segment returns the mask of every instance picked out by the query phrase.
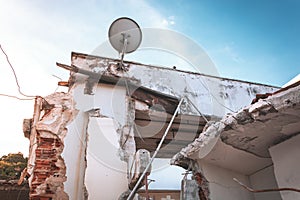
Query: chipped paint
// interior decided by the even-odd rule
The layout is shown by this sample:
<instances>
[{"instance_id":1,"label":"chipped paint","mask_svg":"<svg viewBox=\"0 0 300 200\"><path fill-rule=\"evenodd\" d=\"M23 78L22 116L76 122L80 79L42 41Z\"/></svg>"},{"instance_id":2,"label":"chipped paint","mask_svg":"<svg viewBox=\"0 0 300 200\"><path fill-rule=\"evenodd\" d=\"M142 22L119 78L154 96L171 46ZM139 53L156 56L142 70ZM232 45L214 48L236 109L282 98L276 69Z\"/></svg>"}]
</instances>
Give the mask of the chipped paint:
<instances>
[{"instance_id":1,"label":"chipped paint","mask_svg":"<svg viewBox=\"0 0 300 200\"><path fill-rule=\"evenodd\" d=\"M196 188L191 188L189 189L185 187L194 187L195 184L188 184L189 180L188 182L186 182L187 178L187 173L185 176L183 182L183 199L193 199L208 200L210 199L209 195L210 195L209 187L209 183L207 179L206 179L202 170L200 166L197 161L184 157L180 154L177 154L178 157L175 160L174 157L171 161L171 165L176 165L181 167L187 170L187 172L192 172L192 179L196 184ZM189 185L184 185L187 184ZM196 189L196 194L195 192Z\"/></svg>"},{"instance_id":2,"label":"chipped paint","mask_svg":"<svg viewBox=\"0 0 300 200\"><path fill-rule=\"evenodd\" d=\"M55 199L60 196L64 199L84 199L91 198L102 199L109 198L101 188L95 188L93 182L99 183L98 176L103 179L105 174L98 175L92 174L93 167L97 165L97 170L104 171L106 176L123 178L130 177L130 168L134 162L134 157L136 153L136 143L134 129L136 111L158 111L172 114L180 98L184 97L193 103L204 115L220 117L228 111L224 108L237 110L250 103L257 93L274 92L276 87L204 75L197 73L193 73L150 66L125 61L126 70L118 70L118 60L104 58L76 53L72 53L72 62L71 66L61 64L57 66L70 70L71 74L68 84L69 94L55 93L45 98L47 105L41 97L35 108L35 114L32 121L24 120L24 134L27 135L30 128L30 156L27 170L31 173L30 181L32 192L31 196L50 198ZM220 122L214 122L212 126L208 126L205 130L190 148L198 151L197 146L201 148L206 145L207 141L215 140L223 130L231 130L241 124L251 122L253 116L249 112L239 116L229 116ZM194 176L198 183L201 198L208 199L208 188L202 171L194 164ZM128 187L127 180L114 180L105 185L105 190L117 193L114 197L118 196ZM180 115L199 115L198 111L186 101L182 107ZM97 122L102 122L109 118L109 131L103 131L104 135L99 136ZM109 145L111 156L105 157L107 164L97 157L97 151L100 156L105 145ZM195 131L197 135L205 124L200 117ZM188 150L178 155L186 158L194 154ZM188 121L192 119L190 116L185 124L177 123L183 127L195 126ZM112 144L95 141L89 138L106 139ZM255 136L243 139L247 142L256 141ZM253 114L261 115L260 111L254 109ZM268 106L264 112L268 112ZM111 133L108 137L105 133ZM104 145L99 147L98 143ZM175 136L173 131L173 140Z\"/></svg>"},{"instance_id":3,"label":"chipped paint","mask_svg":"<svg viewBox=\"0 0 300 200\"><path fill-rule=\"evenodd\" d=\"M34 116L33 122L30 135L30 150L28 166L29 167L27 172L30 174L29 182L30 188L30 199L39 199L43 198L48 199L69 199L68 195L64 190L64 183L67 179L66 174L66 168L64 160L61 155L64 149L64 138L68 131L66 127L73 119L76 116L77 112L74 107L74 103L70 94L60 93L55 93L44 98L38 97L36 100ZM52 105L50 110L42 105Z\"/></svg>"},{"instance_id":4,"label":"chipped paint","mask_svg":"<svg viewBox=\"0 0 300 200\"><path fill-rule=\"evenodd\" d=\"M178 98L185 96L191 100L199 109L203 114L221 117L229 111L224 108L225 106L232 110L236 111L247 105L249 105L257 93L272 93L278 89L277 87L223 78L215 77L202 74L151 66L130 62L126 62L129 66L128 71L124 72L121 71L107 70L109 68L113 68L118 62L117 60L88 55L77 53L72 53L72 64L86 70L90 71L96 67L99 72L98 77L101 81L101 76L121 77L130 79L139 85L167 95L174 96ZM186 109L190 112L198 115L197 111L191 107Z\"/></svg>"},{"instance_id":5,"label":"chipped paint","mask_svg":"<svg viewBox=\"0 0 300 200\"><path fill-rule=\"evenodd\" d=\"M235 113L228 114L217 122L209 122L207 126L195 141L191 143L174 156L170 163L186 168L194 161L205 163L210 163L221 166L223 170L227 168L233 170L240 171L244 174L251 175L264 168L271 166L274 155L271 157L268 149L272 149L286 141L290 141L300 133L300 111L300 85L267 96L269 98L260 99L255 103L246 107ZM241 166L238 162L242 162L244 154L248 154L246 162L252 166L252 171L248 171L234 167L230 164L224 162L226 157L230 162L235 161L234 165ZM249 163L255 156L255 163ZM218 171L210 170L214 173L221 171L221 169L216 169ZM274 163L276 172L277 163ZM221 138L215 142L217 137ZM277 174L276 177L281 176L281 174Z\"/></svg>"},{"instance_id":6,"label":"chipped paint","mask_svg":"<svg viewBox=\"0 0 300 200\"><path fill-rule=\"evenodd\" d=\"M138 180L146 168L150 161L150 152L144 149L140 149L136 152L134 162L130 168L133 171L130 171L129 180L129 189L132 190L136 184ZM143 186L145 183L145 181L146 180L142 181L139 188ZM149 175L151 171L151 167L150 167L147 172L147 175ZM145 179L145 176L144 178Z\"/></svg>"},{"instance_id":7,"label":"chipped paint","mask_svg":"<svg viewBox=\"0 0 300 200\"><path fill-rule=\"evenodd\" d=\"M273 95L264 100L260 99L257 103L251 105L235 113L228 114L221 120L217 122L212 122L200 135L195 141L184 148L178 153L186 157L193 157L194 154L205 149L205 145L209 144L211 140L221 135L222 141L234 147L254 154L261 157L269 157L268 148L277 143L278 138L286 139L286 137L277 133L289 124L299 122L300 118L299 113L300 96L299 92L300 86L297 87L283 93ZM278 122L269 126L270 131L263 130L259 127L266 127L268 123L262 123L270 120L275 120ZM246 129L253 129L252 135L247 135ZM278 125L279 130L274 131ZM297 130L295 130L294 134L298 134ZM293 136L293 133L289 134ZM287 102L283 104L282 102Z\"/></svg>"}]
</instances>

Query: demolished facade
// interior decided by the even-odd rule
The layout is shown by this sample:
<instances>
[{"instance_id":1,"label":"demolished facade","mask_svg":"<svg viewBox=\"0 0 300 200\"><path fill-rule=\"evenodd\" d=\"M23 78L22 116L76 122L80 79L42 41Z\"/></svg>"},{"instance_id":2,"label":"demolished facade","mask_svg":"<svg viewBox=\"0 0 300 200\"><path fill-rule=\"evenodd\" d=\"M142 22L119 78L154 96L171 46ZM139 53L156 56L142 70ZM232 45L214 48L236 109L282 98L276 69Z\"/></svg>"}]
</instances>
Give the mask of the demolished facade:
<instances>
[{"instance_id":1,"label":"demolished facade","mask_svg":"<svg viewBox=\"0 0 300 200\"><path fill-rule=\"evenodd\" d=\"M208 181L202 182L198 182L199 189L206 191L207 196L199 199L256 199L289 200L300 199L299 154L300 150L299 145L300 139L299 135L300 131L300 81L288 87L280 90L272 94L262 95L264 98L255 100L252 105L246 107L235 113L231 113L225 116L222 120L210 123L195 141L190 144L173 157L172 164L180 166L186 169L192 170L195 175L200 174ZM254 188L254 191L250 190L242 190L237 183L242 183Z\"/></svg>"},{"instance_id":2,"label":"demolished facade","mask_svg":"<svg viewBox=\"0 0 300 200\"><path fill-rule=\"evenodd\" d=\"M30 140L30 151L27 172L30 188L30 199L117 199L123 195L126 196L145 167L140 160L148 160L155 150L169 124L171 125L161 149L156 156L160 158L170 158L191 142L191 144L178 154L172 163L194 172L194 177L198 183L200 199L219 199L213 194L223 195L223 191L212 191L211 186L211 181L199 163L199 158L215 160L222 163L207 162L212 175L218 172L220 180L230 170L237 172L236 178L248 184L246 176L271 165L268 151L251 152L257 148L246 145L257 139L246 135L241 141L245 146L234 147L235 143L231 141L232 137L224 136L225 144L215 137L225 130L233 130L231 126L253 122L256 118L251 118L249 113L239 113L244 116L229 117L225 120L208 127L207 120L219 120L229 110L238 110L251 103L257 94L275 92L278 88L271 86L222 78L195 73L140 64L132 62L124 62L126 67L123 71L118 68L119 61L112 59L78 53L72 53L72 65L56 64L70 71L70 78L68 82L60 82L59 85L69 87L69 93L55 93L46 97L37 97L33 119L26 120L24 133ZM229 157L239 156L235 159L222 161L222 148L226 145L226 149L238 149L239 153L233 152ZM234 191L238 191L235 199L254 199L253 195L235 186ZM218 145L213 145L205 151L200 150L202 138L206 141L212 141ZM171 119L181 98L183 103L172 124ZM231 182L221 182L220 183L230 188ZM265 112L270 112L270 108L264 104ZM244 164L238 159L244 159ZM258 153L264 155L256 157ZM142 149L140 154L135 153Z\"/></svg>"}]
</instances>

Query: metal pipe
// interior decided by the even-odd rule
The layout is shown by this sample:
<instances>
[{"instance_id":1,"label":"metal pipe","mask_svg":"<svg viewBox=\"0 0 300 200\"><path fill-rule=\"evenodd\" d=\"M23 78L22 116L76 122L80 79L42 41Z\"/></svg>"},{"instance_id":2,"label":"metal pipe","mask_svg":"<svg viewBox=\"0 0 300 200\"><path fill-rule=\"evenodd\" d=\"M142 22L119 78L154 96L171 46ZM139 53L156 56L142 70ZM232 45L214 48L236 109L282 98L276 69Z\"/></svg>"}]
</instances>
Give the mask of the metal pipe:
<instances>
[{"instance_id":1,"label":"metal pipe","mask_svg":"<svg viewBox=\"0 0 300 200\"><path fill-rule=\"evenodd\" d=\"M135 186L128 197L127 200L131 200L131 199L136 192L137 189L142 180L150 167L153 161L161 147L166 137L176 116L179 111L181 105L183 101L183 97L178 104L176 109L174 113L166 130L162 138L153 155L150 161L146 167L144 171L137 182Z\"/></svg>"},{"instance_id":2,"label":"metal pipe","mask_svg":"<svg viewBox=\"0 0 300 200\"><path fill-rule=\"evenodd\" d=\"M120 69L123 70L124 68L123 69L123 64L124 56L126 51L127 45L127 41L128 43L127 38L130 36L125 33L122 33L123 39L123 46L121 54L121 56Z\"/></svg>"},{"instance_id":3,"label":"metal pipe","mask_svg":"<svg viewBox=\"0 0 300 200\"><path fill-rule=\"evenodd\" d=\"M148 185L148 179L147 181L148 177L148 175L146 172L145 176L145 180L146 194L146 200L149 200L149 196Z\"/></svg>"},{"instance_id":4,"label":"metal pipe","mask_svg":"<svg viewBox=\"0 0 300 200\"><path fill-rule=\"evenodd\" d=\"M29 138L30 143L29 152L29 156L27 164L27 173L30 174L29 181L29 186L31 187L33 176L34 167L35 163L35 156L36 158L35 150L37 145L36 136L37 135L36 126L38 122L40 119L40 115L42 110L43 98L41 97L37 97L35 98L34 111L32 123L32 126Z\"/></svg>"}]
</instances>

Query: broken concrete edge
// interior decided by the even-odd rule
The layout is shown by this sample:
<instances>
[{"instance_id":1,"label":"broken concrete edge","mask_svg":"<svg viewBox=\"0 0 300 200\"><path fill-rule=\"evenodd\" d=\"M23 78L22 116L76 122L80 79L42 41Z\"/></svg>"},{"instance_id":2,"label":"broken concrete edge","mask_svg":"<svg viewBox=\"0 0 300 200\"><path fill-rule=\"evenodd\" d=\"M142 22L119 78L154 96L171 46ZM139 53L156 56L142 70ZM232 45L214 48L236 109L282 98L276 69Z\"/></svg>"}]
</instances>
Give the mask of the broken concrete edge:
<instances>
[{"instance_id":1,"label":"broken concrete edge","mask_svg":"<svg viewBox=\"0 0 300 200\"><path fill-rule=\"evenodd\" d=\"M133 162L131 167L130 168L129 185L129 189L132 190L133 190L138 181L140 177L146 169L150 161L150 153L148 150L144 149L139 149L136 153L135 155L134 162ZM140 188L145 185L146 177L145 175L143 178L143 179L138 188ZM151 172L151 166L147 171L147 177ZM133 170L135 171L132 171Z\"/></svg>"},{"instance_id":2,"label":"broken concrete edge","mask_svg":"<svg viewBox=\"0 0 300 200\"><path fill-rule=\"evenodd\" d=\"M28 180L30 187L30 198L34 199L39 198L64 199L69 199L68 195L64 190L64 183L67 179L66 174L66 168L64 160L62 157L62 153L64 148L64 139L68 131L67 126L76 116L78 112L75 107L75 103L70 93L54 93L44 98L38 96L36 99L33 121L29 138L30 142L30 150L28 166L28 173L30 176Z\"/></svg>"},{"instance_id":3,"label":"broken concrete edge","mask_svg":"<svg viewBox=\"0 0 300 200\"><path fill-rule=\"evenodd\" d=\"M65 69L70 70L70 75L69 82L68 86L70 90L75 85L79 83L85 84L84 94L90 95L94 95L94 89L97 83L109 84L126 87L129 96L138 101L145 103L148 107L153 107L157 104L162 105L164 111L168 113L174 113L175 109L174 105L177 105L179 102L178 98L169 94L162 93L158 91L142 86L138 80L132 78L119 73L109 69L117 65L117 63L113 64L108 64L108 69L100 73L96 73L93 69L86 70L75 66L74 65L70 66L63 64L57 63L57 65ZM100 70L96 70L97 72Z\"/></svg>"},{"instance_id":4,"label":"broken concrete edge","mask_svg":"<svg viewBox=\"0 0 300 200\"><path fill-rule=\"evenodd\" d=\"M122 74L127 73L128 68L122 72L122 70L116 71L117 70L108 69L107 70L105 66L109 66L109 64L114 65L116 66L120 61L119 59L115 59L107 57L100 56L98 55L94 55L77 52L71 52L71 56L72 60L73 61L77 59L82 59L86 61L84 63L80 63L80 66L85 66L86 69L89 69L97 73L107 73ZM124 61L125 65L130 67L134 65L139 66L146 66L144 67L160 70L176 71L188 74L199 75L206 77L216 78L216 79L232 81L238 82L242 82L248 84L252 84L254 83L258 85L264 86L268 86L280 89L280 87L266 84L251 82L243 80L229 78L221 77L216 76L202 73L190 71L177 69L166 67L153 65L149 64L145 64L137 62L131 61ZM65 69L70 70L69 68L65 68Z\"/></svg>"},{"instance_id":5,"label":"broken concrete edge","mask_svg":"<svg viewBox=\"0 0 300 200\"><path fill-rule=\"evenodd\" d=\"M135 154L134 159L131 166L129 170L129 174L128 181L129 179L128 189L121 194L118 199L121 200L127 200L132 192L139 179L142 175L150 161L150 153L148 150L144 149L139 149ZM150 167L147 172L142 181L138 186L138 189L135 190L133 194L131 199L135 199L134 198L137 194L138 190L147 184L148 179L147 178L149 174L150 176L151 171L151 167Z\"/></svg>"},{"instance_id":6,"label":"broken concrete edge","mask_svg":"<svg viewBox=\"0 0 300 200\"><path fill-rule=\"evenodd\" d=\"M207 179L206 179L202 170L197 161L190 158L188 158L183 155L179 153L175 155L171 161L171 165L174 165L179 166L183 168L188 171L191 171L192 173L192 180L193 178L196 182L198 186L198 199L205 200L210 200L209 194L210 195L209 187L209 183Z\"/></svg>"},{"instance_id":7,"label":"broken concrete edge","mask_svg":"<svg viewBox=\"0 0 300 200\"><path fill-rule=\"evenodd\" d=\"M230 113L223 117L220 121L214 122L215 121L210 121L203 130L199 137L178 153L174 155L170 162L171 165L179 166L187 170L194 171L192 163L199 159L199 152L205 150L207 144L208 144L214 139L222 135L225 130L235 129L237 125L242 125L252 123L257 120L259 120L260 116L263 116L269 113L278 112L284 112L284 110L288 109L300 104L300 85L297 86L273 95L265 99L261 99L257 102L251 105L250 105L239 111L234 113Z\"/></svg>"},{"instance_id":8,"label":"broken concrete edge","mask_svg":"<svg viewBox=\"0 0 300 200\"><path fill-rule=\"evenodd\" d=\"M234 113L230 113L223 117L220 121L214 122L212 121L208 123L201 133L197 139L196 139L186 147L184 148L172 158L171 163L175 163L178 159L182 159L182 156L188 158L193 158L193 155L201 150L207 144L214 138L215 138L222 134L225 130L235 129L238 124L242 124L242 125L254 122L254 121L259 120L260 116L263 116L269 113L283 111L288 108L294 107L296 105L300 104L300 85L290 89L270 96L266 99L261 99L257 102L239 111Z\"/></svg>"}]
</instances>

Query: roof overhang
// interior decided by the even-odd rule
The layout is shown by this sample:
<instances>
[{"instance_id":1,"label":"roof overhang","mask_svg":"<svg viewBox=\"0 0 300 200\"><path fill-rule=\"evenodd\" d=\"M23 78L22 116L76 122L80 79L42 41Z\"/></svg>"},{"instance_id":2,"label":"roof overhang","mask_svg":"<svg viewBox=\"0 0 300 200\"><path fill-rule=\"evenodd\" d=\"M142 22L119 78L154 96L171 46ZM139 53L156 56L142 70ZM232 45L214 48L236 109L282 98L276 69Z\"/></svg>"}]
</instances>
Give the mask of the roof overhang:
<instances>
[{"instance_id":1,"label":"roof overhang","mask_svg":"<svg viewBox=\"0 0 300 200\"><path fill-rule=\"evenodd\" d=\"M269 152L269 148L290 138L300 133L300 84L298 83L290 87L268 95L267 99L260 99L255 103L243 109L236 113L229 114L220 121L213 123L200 134L199 138L181 150L178 154L173 157L172 163L180 165L182 159L187 158L201 160L246 174L250 174L271 164L272 164ZM213 147L208 146L217 138L219 138ZM207 150L210 147L210 152L204 156L202 152Z\"/></svg>"}]
</instances>

